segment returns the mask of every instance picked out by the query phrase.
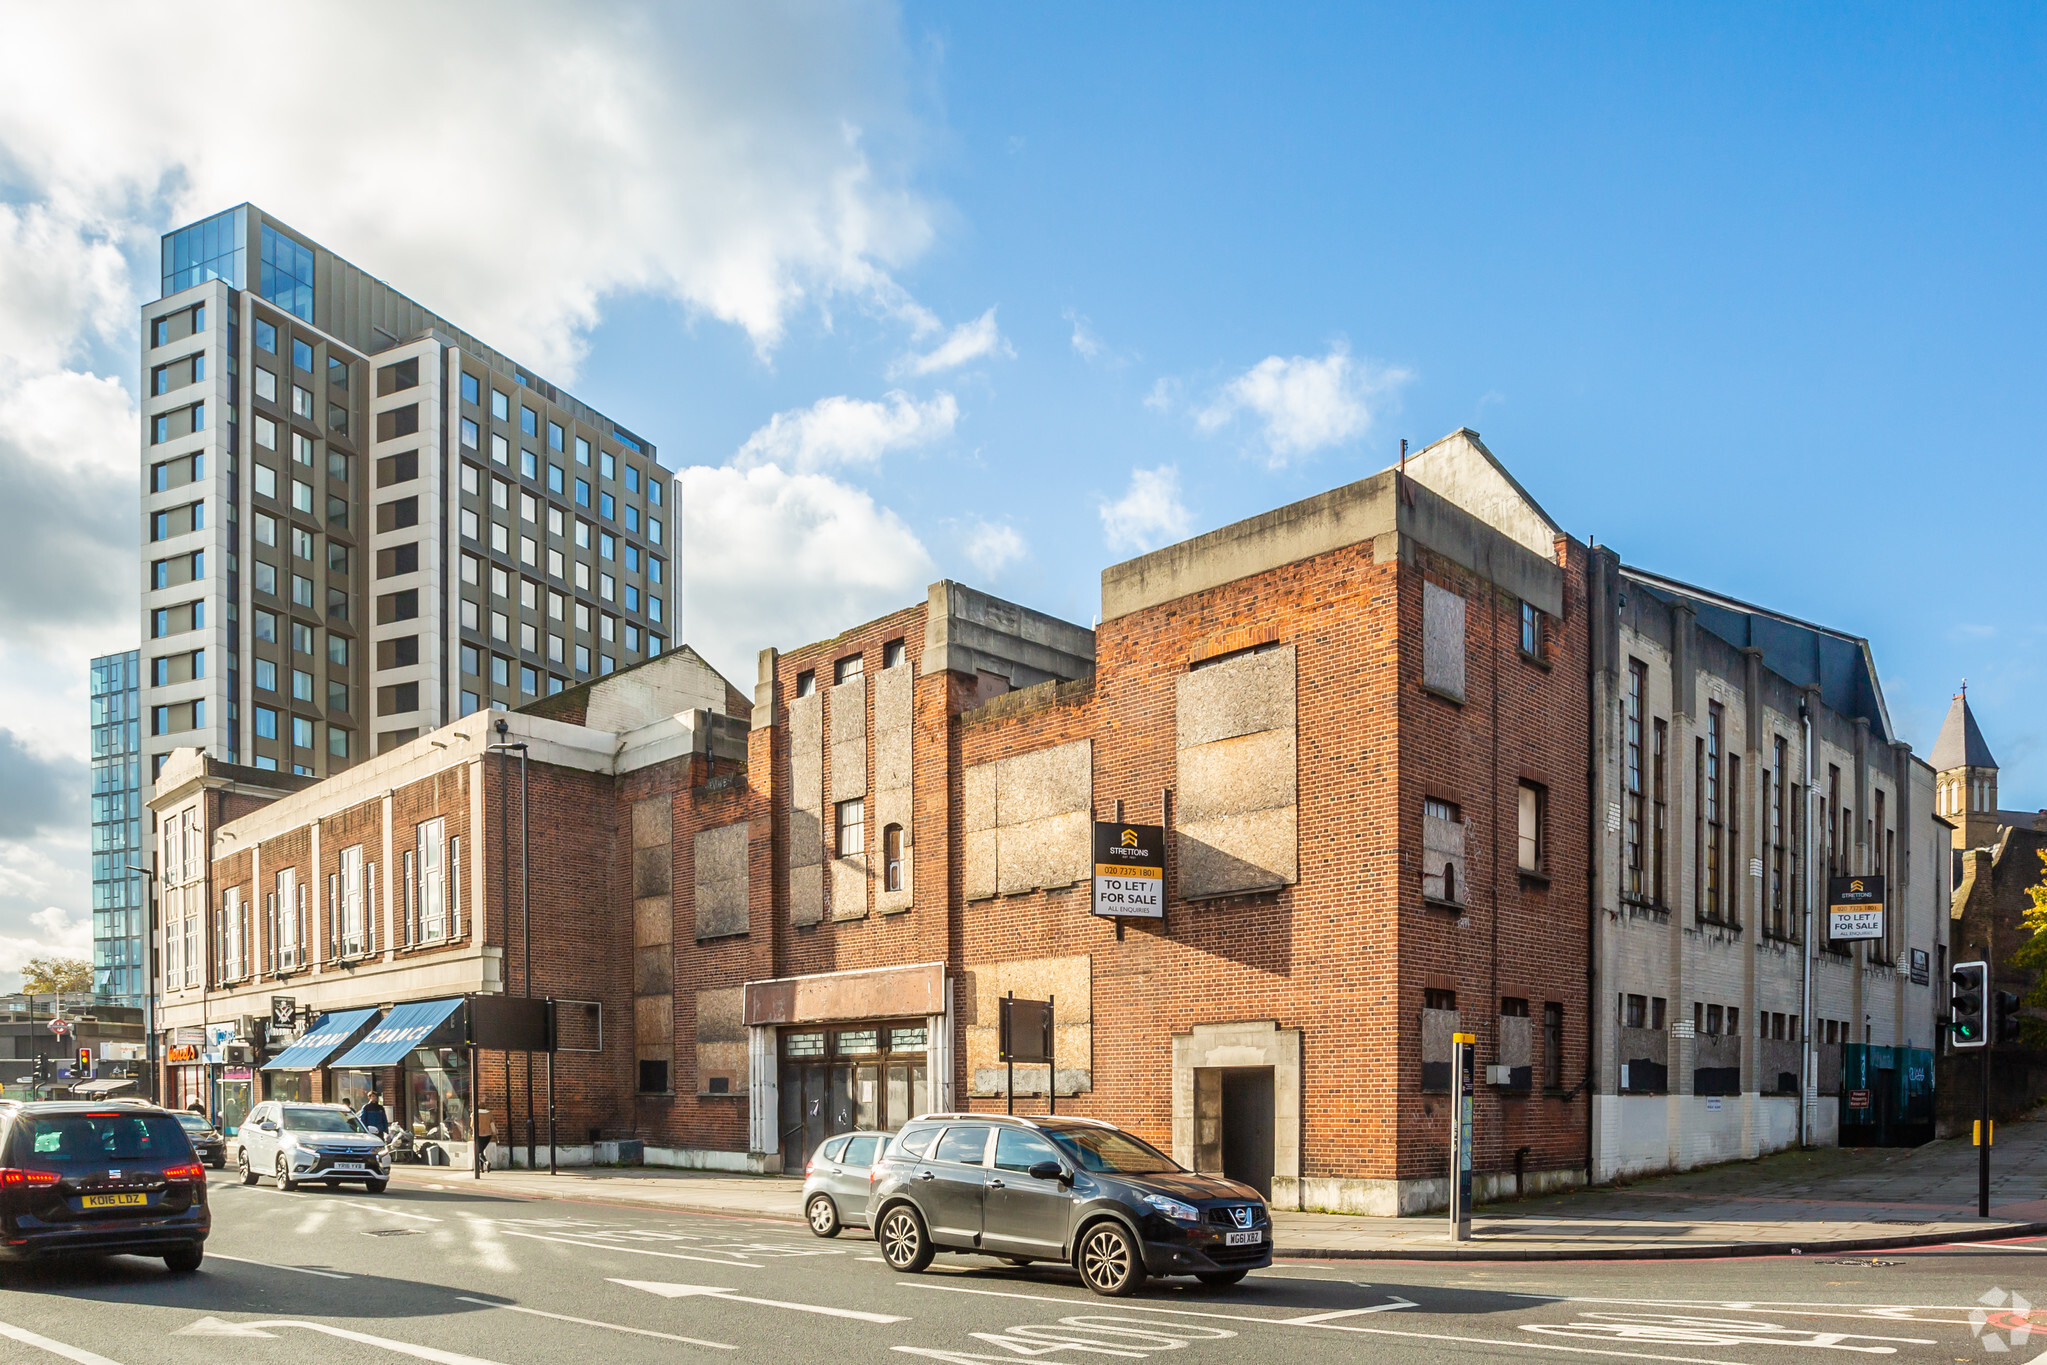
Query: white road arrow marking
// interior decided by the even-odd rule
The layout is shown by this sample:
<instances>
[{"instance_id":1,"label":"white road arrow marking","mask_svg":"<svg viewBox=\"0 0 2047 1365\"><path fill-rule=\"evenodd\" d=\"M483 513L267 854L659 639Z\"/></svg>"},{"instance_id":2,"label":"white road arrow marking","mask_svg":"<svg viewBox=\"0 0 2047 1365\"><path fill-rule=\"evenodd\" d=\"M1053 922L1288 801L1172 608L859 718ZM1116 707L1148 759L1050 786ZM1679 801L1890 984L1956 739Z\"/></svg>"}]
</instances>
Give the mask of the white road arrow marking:
<instances>
[{"instance_id":1,"label":"white road arrow marking","mask_svg":"<svg viewBox=\"0 0 2047 1365\"><path fill-rule=\"evenodd\" d=\"M813 1313L879 1324L887 1324L911 1320L906 1317L740 1295L727 1288L640 1281L607 1277L613 1283L634 1288L666 1298L711 1297L730 1302L737 1302Z\"/></svg>"},{"instance_id":2,"label":"white road arrow marking","mask_svg":"<svg viewBox=\"0 0 2047 1365\"><path fill-rule=\"evenodd\" d=\"M70 1346L19 1327L0 1322L0 1337L14 1340L73 1362L77 1365L119 1365L110 1359L84 1349Z\"/></svg>"},{"instance_id":3,"label":"white road arrow marking","mask_svg":"<svg viewBox=\"0 0 2047 1365\"><path fill-rule=\"evenodd\" d=\"M1343 1310L1290 1318L1285 1321L1293 1325L1311 1325L1361 1315L1391 1311L1418 1306L1415 1302L1396 1296L1388 1302L1378 1305L1348 1310Z\"/></svg>"},{"instance_id":4,"label":"white road arrow marking","mask_svg":"<svg viewBox=\"0 0 2047 1365\"><path fill-rule=\"evenodd\" d=\"M180 1335L245 1337L275 1337L278 1333L264 1329L295 1328L380 1348L393 1353L431 1362L435 1365L502 1365L500 1362L376 1336L326 1324L300 1320L267 1320L243 1323L230 1323L215 1317L206 1317L173 1334ZM84 1365L100 1365L100 1358L81 1355L70 1357Z\"/></svg>"}]
</instances>

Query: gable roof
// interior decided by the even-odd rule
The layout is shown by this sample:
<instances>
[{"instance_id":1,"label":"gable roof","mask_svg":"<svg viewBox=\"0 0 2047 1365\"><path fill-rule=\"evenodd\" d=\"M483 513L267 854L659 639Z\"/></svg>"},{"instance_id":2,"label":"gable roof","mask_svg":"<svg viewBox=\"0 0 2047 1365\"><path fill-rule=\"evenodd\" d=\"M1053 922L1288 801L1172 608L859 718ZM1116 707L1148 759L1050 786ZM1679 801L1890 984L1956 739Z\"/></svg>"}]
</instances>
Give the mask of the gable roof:
<instances>
[{"instance_id":1,"label":"gable roof","mask_svg":"<svg viewBox=\"0 0 2047 1365\"><path fill-rule=\"evenodd\" d=\"M1955 695L1930 756L1930 763L1937 772L1964 767L1996 768L1998 764L1992 755L1974 717L1963 690Z\"/></svg>"},{"instance_id":2,"label":"gable roof","mask_svg":"<svg viewBox=\"0 0 2047 1365\"><path fill-rule=\"evenodd\" d=\"M1403 470L1409 479L1441 496L1544 559L1555 560L1555 540L1565 532L1487 448L1476 431L1462 427L1408 457Z\"/></svg>"}]
</instances>

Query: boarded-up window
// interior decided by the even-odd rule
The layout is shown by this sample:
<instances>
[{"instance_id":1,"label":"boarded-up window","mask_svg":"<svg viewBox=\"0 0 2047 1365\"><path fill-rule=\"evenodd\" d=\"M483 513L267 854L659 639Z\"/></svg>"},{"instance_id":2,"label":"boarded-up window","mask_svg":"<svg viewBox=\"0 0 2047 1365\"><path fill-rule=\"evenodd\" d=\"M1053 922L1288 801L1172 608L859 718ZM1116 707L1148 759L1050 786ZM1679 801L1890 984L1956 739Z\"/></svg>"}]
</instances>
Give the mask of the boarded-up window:
<instances>
[{"instance_id":1,"label":"boarded-up window","mask_svg":"<svg viewBox=\"0 0 2047 1365\"><path fill-rule=\"evenodd\" d=\"M1426 687L1461 701L1465 694L1465 601L1456 594L1425 581L1423 607L1423 682Z\"/></svg>"},{"instance_id":2,"label":"boarded-up window","mask_svg":"<svg viewBox=\"0 0 2047 1365\"><path fill-rule=\"evenodd\" d=\"M1508 997L1501 1000L1498 1021L1498 1064L1508 1069L1506 1088L1525 1092L1532 1087L1531 1046L1531 1025L1528 1003L1525 998Z\"/></svg>"},{"instance_id":3,"label":"boarded-up window","mask_svg":"<svg viewBox=\"0 0 2047 1365\"><path fill-rule=\"evenodd\" d=\"M1454 1054L1453 1045L1459 1022L1455 991L1431 989L1424 992L1424 1008L1422 1012L1422 1087L1424 1091L1446 1092L1451 1089Z\"/></svg>"},{"instance_id":4,"label":"boarded-up window","mask_svg":"<svg viewBox=\"0 0 2047 1365\"><path fill-rule=\"evenodd\" d=\"M1199 898L1273 889L1298 879L1296 652L1292 645L1273 645L1191 669L1179 679L1176 700L1178 893L1185 898Z\"/></svg>"},{"instance_id":5,"label":"boarded-up window","mask_svg":"<svg viewBox=\"0 0 2047 1365\"><path fill-rule=\"evenodd\" d=\"M966 894L970 900L1079 883L1091 869L1092 803L1091 742L1085 740L968 766L965 771Z\"/></svg>"},{"instance_id":6,"label":"boarded-up window","mask_svg":"<svg viewBox=\"0 0 2047 1365\"><path fill-rule=\"evenodd\" d=\"M1458 806L1434 798L1424 801L1423 892L1425 899L1461 906L1466 900L1465 828Z\"/></svg>"},{"instance_id":7,"label":"boarded-up window","mask_svg":"<svg viewBox=\"0 0 2047 1365\"><path fill-rule=\"evenodd\" d=\"M749 823L742 823L699 831L694 840L695 908L695 933L698 940L747 933L749 928Z\"/></svg>"}]
</instances>

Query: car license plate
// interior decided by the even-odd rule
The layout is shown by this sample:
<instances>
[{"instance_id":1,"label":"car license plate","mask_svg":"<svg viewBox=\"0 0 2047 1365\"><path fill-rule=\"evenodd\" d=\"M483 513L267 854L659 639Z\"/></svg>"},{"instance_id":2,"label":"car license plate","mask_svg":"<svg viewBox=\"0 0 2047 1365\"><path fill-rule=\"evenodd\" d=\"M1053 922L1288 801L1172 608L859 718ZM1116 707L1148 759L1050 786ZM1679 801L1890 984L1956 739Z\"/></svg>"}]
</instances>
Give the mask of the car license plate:
<instances>
[{"instance_id":1,"label":"car license plate","mask_svg":"<svg viewBox=\"0 0 2047 1365\"><path fill-rule=\"evenodd\" d=\"M333 1165L334 1170L362 1172L367 1168L360 1162L338 1162Z\"/></svg>"},{"instance_id":2,"label":"car license plate","mask_svg":"<svg viewBox=\"0 0 2047 1365\"><path fill-rule=\"evenodd\" d=\"M138 1206L145 1206L148 1201L148 1195L139 1193L132 1193L83 1196L81 1202L83 1207L87 1209Z\"/></svg>"},{"instance_id":3,"label":"car license plate","mask_svg":"<svg viewBox=\"0 0 2047 1365\"><path fill-rule=\"evenodd\" d=\"M1232 1231L1225 1234L1225 1246L1240 1246L1257 1245L1263 1242L1263 1232L1256 1230L1250 1231Z\"/></svg>"}]
</instances>

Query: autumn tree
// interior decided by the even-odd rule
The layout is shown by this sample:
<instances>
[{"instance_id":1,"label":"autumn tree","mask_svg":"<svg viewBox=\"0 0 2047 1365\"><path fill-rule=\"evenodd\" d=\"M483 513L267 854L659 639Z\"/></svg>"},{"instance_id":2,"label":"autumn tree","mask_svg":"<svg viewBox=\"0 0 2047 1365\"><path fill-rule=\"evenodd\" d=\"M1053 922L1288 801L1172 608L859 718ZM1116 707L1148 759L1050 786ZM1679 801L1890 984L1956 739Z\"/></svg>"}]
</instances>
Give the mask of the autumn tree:
<instances>
[{"instance_id":1,"label":"autumn tree","mask_svg":"<svg viewBox=\"0 0 2047 1365\"><path fill-rule=\"evenodd\" d=\"M2041 881L2027 889L2031 905L2023 913L2023 923L2029 934L2007 960L2010 965L2037 973L2034 986L2023 998L2022 1004L2047 1012L2047 849L2037 853L2044 865ZM2047 1047L2047 1022L2037 1017L2022 1016L2021 1039L2025 1046L2033 1048Z\"/></svg>"},{"instance_id":2,"label":"autumn tree","mask_svg":"<svg viewBox=\"0 0 2047 1365\"><path fill-rule=\"evenodd\" d=\"M24 968L24 990L33 994L48 994L60 992L68 994L90 994L92 990L92 964L88 959L51 956L30 958Z\"/></svg>"}]
</instances>

